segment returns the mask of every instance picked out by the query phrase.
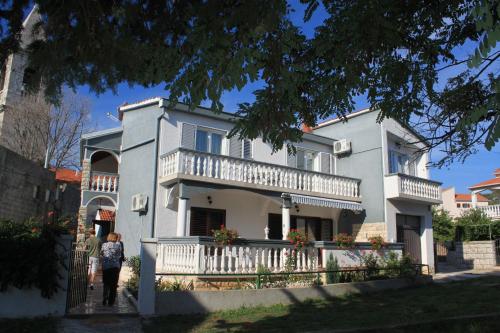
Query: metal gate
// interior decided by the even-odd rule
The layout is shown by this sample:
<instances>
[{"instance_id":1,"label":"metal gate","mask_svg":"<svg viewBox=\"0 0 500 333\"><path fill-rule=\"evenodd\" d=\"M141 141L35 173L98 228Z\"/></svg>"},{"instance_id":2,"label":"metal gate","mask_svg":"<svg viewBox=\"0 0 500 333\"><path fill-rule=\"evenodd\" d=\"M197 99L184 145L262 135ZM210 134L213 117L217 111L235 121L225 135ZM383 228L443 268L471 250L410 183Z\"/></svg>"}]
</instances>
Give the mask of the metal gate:
<instances>
[{"instance_id":1,"label":"metal gate","mask_svg":"<svg viewBox=\"0 0 500 333\"><path fill-rule=\"evenodd\" d=\"M435 253L438 262L446 262L447 260L448 248L444 242L435 242Z\"/></svg>"},{"instance_id":2,"label":"metal gate","mask_svg":"<svg viewBox=\"0 0 500 333\"><path fill-rule=\"evenodd\" d=\"M86 301L87 293L87 283L88 261L88 251L78 247L77 244L73 244L71 250L69 264L69 272L67 296L66 309L67 311L72 308Z\"/></svg>"}]
</instances>

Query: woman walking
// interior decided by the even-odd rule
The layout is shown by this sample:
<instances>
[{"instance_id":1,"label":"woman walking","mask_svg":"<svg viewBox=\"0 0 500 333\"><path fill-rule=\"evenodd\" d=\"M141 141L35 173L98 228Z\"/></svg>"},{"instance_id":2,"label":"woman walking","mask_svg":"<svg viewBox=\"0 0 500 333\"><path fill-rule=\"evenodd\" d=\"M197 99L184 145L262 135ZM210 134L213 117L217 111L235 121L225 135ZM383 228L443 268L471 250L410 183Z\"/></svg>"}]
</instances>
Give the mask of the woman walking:
<instances>
[{"instance_id":1,"label":"woman walking","mask_svg":"<svg viewBox=\"0 0 500 333\"><path fill-rule=\"evenodd\" d=\"M101 250L101 254L103 258L102 262L103 278L103 305L107 305L112 306L116 298L117 289L120 267L120 260L122 253L121 246L117 239L118 239L117 234L112 232L107 235L107 242L102 245Z\"/></svg>"}]
</instances>

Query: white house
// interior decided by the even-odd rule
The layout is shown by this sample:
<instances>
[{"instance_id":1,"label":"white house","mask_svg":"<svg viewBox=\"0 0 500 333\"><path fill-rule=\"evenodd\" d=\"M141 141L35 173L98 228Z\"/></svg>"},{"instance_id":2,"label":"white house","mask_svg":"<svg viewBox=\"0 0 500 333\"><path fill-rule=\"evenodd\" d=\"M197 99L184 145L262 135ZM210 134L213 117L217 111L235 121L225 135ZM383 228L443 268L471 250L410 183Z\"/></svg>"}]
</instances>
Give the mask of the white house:
<instances>
[{"instance_id":1,"label":"white house","mask_svg":"<svg viewBox=\"0 0 500 333\"><path fill-rule=\"evenodd\" d=\"M348 123L329 121L304 134L303 141L296 144L297 154L289 154L285 148L273 153L271 145L258 138L253 141L227 137L235 121L235 114L213 112L200 107L191 111L181 103L171 110L161 97L119 107L122 126L118 129L86 135L82 141L82 162L84 166L82 186L88 194L82 196L81 227L89 226L89 221L95 221L96 209L88 210L89 204L112 193L110 202L116 210L116 220L110 229L122 233L127 257L139 253L140 239L153 237L158 240L157 271L200 272L219 270L221 265L228 266L230 271L251 272L262 262L278 271L290 244L284 240L292 227L303 231L313 243L299 263L303 269L318 260L318 249L340 232L352 234L356 241L365 242L370 236L381 235L388 243L405 242L405 249L417 262L433 266L431 204L441 203L440 184L430 180L426 166L428 154L419 152L422 145L414 133L392 120L385 120L381 125L375 122L376 113L364 111L351 116ZM235 230L246 240L223 255L227 261L214 263L218 251L208 236L222 225ZM96 178L94 156L111 156L117 164L117 170L112 176L103 174Z\"/></svg>"}]
</instances>

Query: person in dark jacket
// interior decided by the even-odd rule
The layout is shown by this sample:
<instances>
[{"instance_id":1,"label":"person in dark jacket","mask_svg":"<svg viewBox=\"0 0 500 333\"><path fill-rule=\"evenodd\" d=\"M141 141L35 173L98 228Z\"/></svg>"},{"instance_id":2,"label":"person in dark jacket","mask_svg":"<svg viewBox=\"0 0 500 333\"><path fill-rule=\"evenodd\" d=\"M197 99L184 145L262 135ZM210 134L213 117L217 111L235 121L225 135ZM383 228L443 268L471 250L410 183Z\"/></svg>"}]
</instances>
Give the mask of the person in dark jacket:
<instances>
[{"instance_id":1,"label":"person in dark jacket","mask_svg":"<svg viewBox=\"0 0 500 333\"><path fill-rule=\"evenodd\" d=\"M122 254L121 244L117 240L117 234L112 232L107 235L107 242L103 244L101 248L103 280L103 305L107 305L112 306L115 302L117 291L120 268L120 261Z\"/></svg>"}]
</instances>

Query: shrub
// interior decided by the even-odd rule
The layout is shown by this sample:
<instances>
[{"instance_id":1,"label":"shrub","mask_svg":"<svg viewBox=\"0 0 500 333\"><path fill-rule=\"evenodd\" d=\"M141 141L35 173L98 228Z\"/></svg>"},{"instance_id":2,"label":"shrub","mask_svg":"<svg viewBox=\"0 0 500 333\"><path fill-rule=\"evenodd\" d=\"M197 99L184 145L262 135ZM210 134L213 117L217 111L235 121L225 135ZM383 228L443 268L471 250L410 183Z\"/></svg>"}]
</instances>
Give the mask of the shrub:
<instances>
[{"instance_id":1,"label":"shrub","mask_svg":"<svg viewBox=\"0 0 500 333\"><path fill-rule=\"evenodd\" d=\"M345 233L340 233L335 236L334 240L340 248L353 248L354 246L354 239L352 236Z\"/></svg>"},{"instance_id":2,"label":"shrub","mask_svg":"<svg viewBox=\"0 0 500 333\"><path fill-rule=\"evenodd\" d=\"M338 283L339 281L339 274L335 272L327 272L330 271L338 271L340 268L338 264L338 262L336 258L334 258L332 253L330 253L326 265L327 274L326 272L326 283L329 284Z\"/></svg>"},{"instance_id":3,"label":"shrub","mask_svg":"<svg viewBox=\"0 0 500 333\"><path fill-rule=\"evenodd\" d=\"M481 209L472 209L463 213L462 216L457 219L457 223L455 239L459 241L466 241L487 240L500 236L500 223L494 223Z\"/></svg>"},{"instance_id":4,"label":"shrub","mask_svg":"<svg viewBox=\"0 0 500 333\"><path fill-rule=\"evenodd\" d=\"M176 279L173 281L163 281L161 277L160 279L156 280L155 283L155 287L156 291L160 292L173 291L179 291L192 290L194 289L194 285L192 280L188 282L182 281Z\"/></svg>"},{"instance_id":5,"label":"shrub","mask_svg":"<svg viewBox=\"0 0 500 333\"><path fill-rule=\"evenodd\" d=\"M141 261L140 256L136 255L138 256L132 256L126 259L127 267L128 265L131 269L133 274L137 276L140 276L140 271Z\"/></svg>"},{"instance_id":6,"label":"shrub","mask_svg":"<svg viewBox=\"0 0 500 333\"><path fill-rule=\"evenodd\" d=\"M441 241L441 242L453 240L455 235L455 226L451 217L450 217L448 212L442 209L437 209L433 208L432 210L433 236L436 241Z\"/></svg>"},{"instance_id":7,"label":"shrub","mask_svg":"<svg viewBox=\"0 0 500 333\"><path fill-rule=\"evenodd\" d=\"M138 298L138 293L140 277L140 273L141 261L140 256L132 256L126 259L127 266L129 266L130 267L132 271L132 275L128 281L127 280L126 286L134 296L134 297Z\"/></svg>"},{"instance_id":8,"label":"shrub","mask_svg":"<svg viewBox=\"0 0 500 333\"><path fill-rule=\"evenodd\" d=\"M214 240L217 244L221 246L226 245L231 245L238 236L238 235L237 231L225 228L225 226L221 225L219 230L212 230L212 235L213 233Z\"/></svg>"},{"instance_id":9,"label":"shrub","mask_svg":"<svg viewBox=\"0 0 500 333\"><path fill-rule=\"evenodd\" d=\"M61 268L66 268L64 262L67 256L56 251L57 246L60 245L59 240L60 236L68 233L66 228L58 222L54 223L46 224L34 219L29 219L25 221L18 223L8 220L0 221L0 291L5 291L10 286L21 289L35 287L40 289L42 297L46 298L50 298L60 289L64 287L60 285L61 274L60 273Z\"/></svg>"}]
</instances>

